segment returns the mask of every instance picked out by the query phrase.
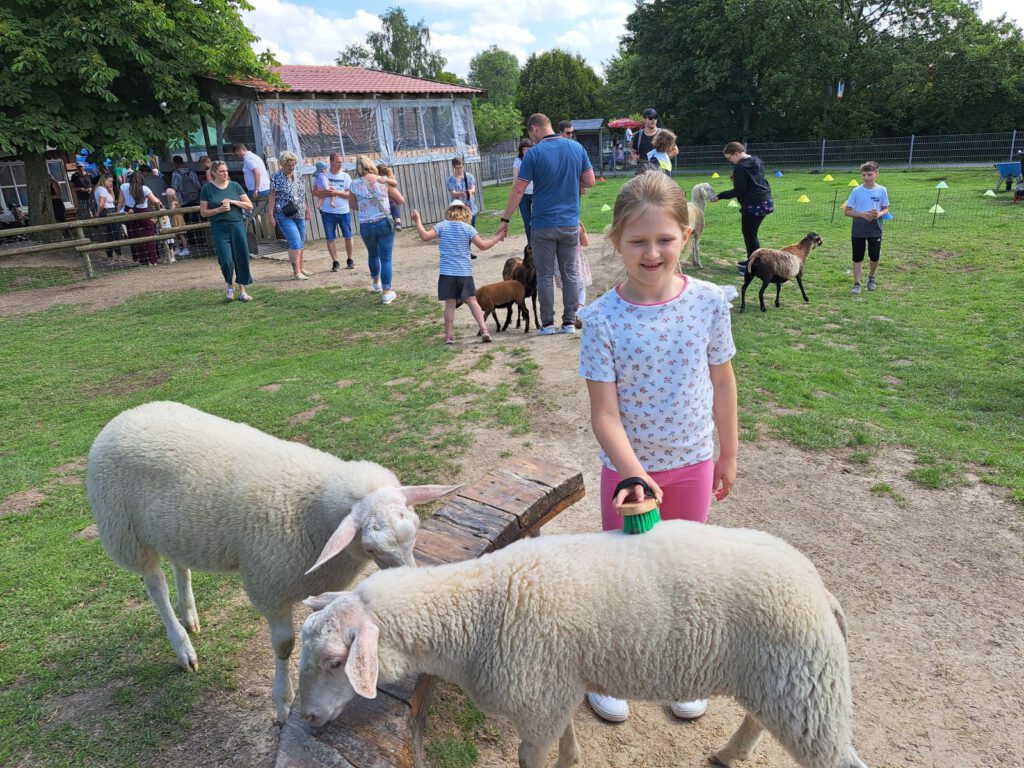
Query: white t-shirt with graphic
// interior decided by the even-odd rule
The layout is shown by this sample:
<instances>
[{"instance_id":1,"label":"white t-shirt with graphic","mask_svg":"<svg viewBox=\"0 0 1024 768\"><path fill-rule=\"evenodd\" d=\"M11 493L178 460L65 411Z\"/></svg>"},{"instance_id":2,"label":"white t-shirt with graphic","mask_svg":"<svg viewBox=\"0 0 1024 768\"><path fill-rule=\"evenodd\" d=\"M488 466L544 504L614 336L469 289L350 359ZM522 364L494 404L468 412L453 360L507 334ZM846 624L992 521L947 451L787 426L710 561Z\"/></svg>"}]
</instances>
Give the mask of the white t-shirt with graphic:
<instances>
[{"instance_id":1,"label":"white t-shirt with graphic","mask_svg":"<svg viewBox=\"0 0 1024 768\"><path fill-rule=\"evenodd\" d=\"M645 471L664 471L696 464L713 457L713 389L708 366L727 363L737 352L731 334L730 300L736 293L718 285L686 276L684 289L670 301L653 305L637 305L621 298L617 286L577 313L583 321L580 349L579 376L586 380L616 383L620 415L629 441ZM599 456L606 467L616 469L602 449Z\"/></svg>"},{"instance_id":2,"label":"white t-shirt with graphic","mask_svg":"<svg viewBox=\"0 0 1024 768\"><path fill-rule=\"evenodd\" d=\"M351 176L341 169L336 175L327 170L317 174L314 178L314 186L321 189L339 191L348 191L352 182ZM338 214L346 214L351 212L348 198L334 196L320 199L319 209L323 212Z\"/></svg>"}]
</instances>

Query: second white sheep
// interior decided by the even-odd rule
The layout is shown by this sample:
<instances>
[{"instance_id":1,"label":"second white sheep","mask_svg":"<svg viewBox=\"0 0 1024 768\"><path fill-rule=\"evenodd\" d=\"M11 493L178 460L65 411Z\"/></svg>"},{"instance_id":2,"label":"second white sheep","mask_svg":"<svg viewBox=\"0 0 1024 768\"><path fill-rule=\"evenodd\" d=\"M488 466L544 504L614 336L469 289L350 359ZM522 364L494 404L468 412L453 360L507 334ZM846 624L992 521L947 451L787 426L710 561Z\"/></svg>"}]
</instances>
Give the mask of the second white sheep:
<instances>
[{"instance_id":1,"label":"second white sheep","mask_svg":"<svg viewBox=\"0 0 1024 768\"><path fill-rule=\"evenodd\" d=\"M103 546L119 565L143 574L148 594L158 609L182 669L198 670L198 659L187 633L200 631L189 571L238 572L253 606L267 619L276 656L276 672L272 695L278 720L284 722L294 695L288 663L294 643L292 605L311 593L348 587L372 557L380 567L414 565L413 550L419 519L412 507L452 492L457 486L401 486L393 472L371 461L349 461L174 402L151 402L121 413L106 425L94 442L88 457L87 490ZM161 556L170 561L175 580L178 617L171 607L167 583L160 565Z\"/></svg>"},{"instance_id":2,"label":"second white sheep","mask_svg":"<svg viewBox=\"0 0 1024 768\"><path fill-rule=\"evenodd\" d=\"M362 581L354 591L305 601L321 611L308 617L302 631L299 702L302 716L317 726L337 716L355 695L374 698L378 677L390 682L412 673L432 674L459 684L484 712L509 717L520 735L519 760L521 768L542 768L550 748L558 741L558 767L568 768L579 756L571 717L588 689L617 697L668 702L728 694L748 711L739 729L714 757L727 767L750 756L762 730L767 729L804 768L865 768L851 745L852 695L842 612L811 563L791 546L767 533L668 520L641 536L612 533L553 536L519 542L477 560L413 570L402 568L379 572Z\"/></svg>"}]
</instances>

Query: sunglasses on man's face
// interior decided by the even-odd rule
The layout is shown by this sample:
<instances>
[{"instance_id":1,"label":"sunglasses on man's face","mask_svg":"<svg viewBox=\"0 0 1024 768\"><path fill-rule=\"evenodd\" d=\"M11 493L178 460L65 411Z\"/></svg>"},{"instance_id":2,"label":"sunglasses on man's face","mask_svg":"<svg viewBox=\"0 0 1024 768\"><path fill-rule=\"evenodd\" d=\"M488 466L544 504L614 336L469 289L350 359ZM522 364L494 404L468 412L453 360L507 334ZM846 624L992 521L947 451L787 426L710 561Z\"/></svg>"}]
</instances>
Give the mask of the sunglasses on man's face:
<instances>
[{"instance_id":1,"label":"sunglasses on man's face","mask_svg":"<svg viewBox=\"0 0 1024 768\"><path fill-rule=\"evenodd\" d=\"M563 132L563 135L567 136L571 136L575 133L574 132L570 130L568 131Z\"/></svg>"}]
</instances>

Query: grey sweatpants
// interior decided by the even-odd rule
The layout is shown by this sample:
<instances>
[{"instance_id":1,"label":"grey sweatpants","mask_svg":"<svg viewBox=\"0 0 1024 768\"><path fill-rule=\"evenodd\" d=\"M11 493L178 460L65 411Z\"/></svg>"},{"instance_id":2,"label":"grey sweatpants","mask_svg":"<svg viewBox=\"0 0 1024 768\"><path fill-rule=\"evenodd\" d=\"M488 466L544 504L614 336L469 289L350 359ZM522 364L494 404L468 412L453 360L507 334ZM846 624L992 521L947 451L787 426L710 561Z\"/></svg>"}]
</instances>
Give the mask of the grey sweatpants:
<instances>
[{"instance_id":1,"label":"grey sweatpants","mask_svg":"<svg viewBox=\"0 0 1024 768\"><path fill-rule=\"evenodd\" d=\"M562 325L572 325L575 321L578 298L578 290L576 266L576 250L578 245L579 231L578 226L570 227L533 228L530 239L537 275L537 293L540 305L540 321L542 327L554 325L554 277L556 266L561 275L563 308Z\"/></svg>"}]
</instances>

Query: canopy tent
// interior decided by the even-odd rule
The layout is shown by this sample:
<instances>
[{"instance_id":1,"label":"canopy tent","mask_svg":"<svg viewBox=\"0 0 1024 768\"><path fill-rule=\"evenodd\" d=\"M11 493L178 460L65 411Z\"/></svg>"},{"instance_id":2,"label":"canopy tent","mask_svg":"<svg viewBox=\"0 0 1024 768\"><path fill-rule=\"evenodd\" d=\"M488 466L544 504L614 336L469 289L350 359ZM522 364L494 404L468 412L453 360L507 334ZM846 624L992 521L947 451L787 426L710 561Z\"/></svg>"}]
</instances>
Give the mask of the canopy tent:
<instances>
[{"instance_id":1,"label":"canopy tent","mask_svg":"<svg viewBox=\"0 0 1024 768\"><path fill-rule=\"evenodd\" d=\"M635 130L643 127L643 122L631 119L632 118L618 118L608 122L607 127L614 129L625 129L627 128Z\"/></svg>"}]
</instances>

